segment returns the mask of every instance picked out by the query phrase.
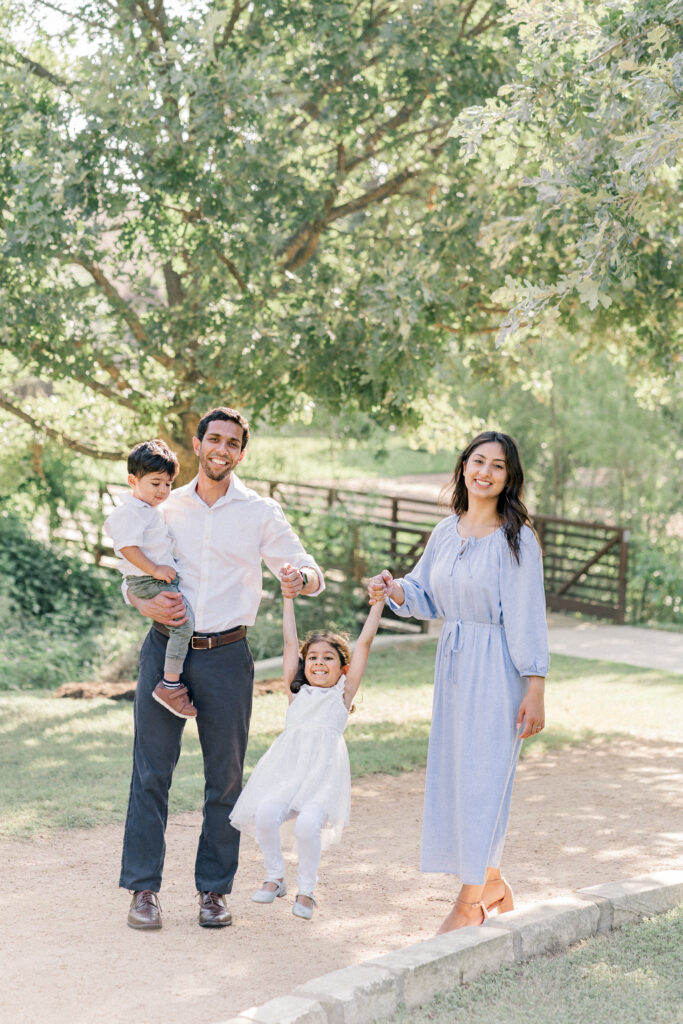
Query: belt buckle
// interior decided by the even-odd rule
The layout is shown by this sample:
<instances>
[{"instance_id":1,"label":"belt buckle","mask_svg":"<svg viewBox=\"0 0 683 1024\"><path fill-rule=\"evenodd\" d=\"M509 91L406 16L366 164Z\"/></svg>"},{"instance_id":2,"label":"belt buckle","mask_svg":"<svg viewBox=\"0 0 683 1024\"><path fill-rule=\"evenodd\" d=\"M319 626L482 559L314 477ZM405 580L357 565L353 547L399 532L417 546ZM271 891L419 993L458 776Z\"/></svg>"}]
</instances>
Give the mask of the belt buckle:
<instances>
[{"instance_id":1,"label":"belt buckle","mask_svg":"<svg viewBox=\"0 0 683 1024\"><path fill-rule=\"evenodd\" d=\"M190 643L191 649L203 650L212 649L218 645L218 637L200 636L192 636Z\"/></svg>"}]
</instances>

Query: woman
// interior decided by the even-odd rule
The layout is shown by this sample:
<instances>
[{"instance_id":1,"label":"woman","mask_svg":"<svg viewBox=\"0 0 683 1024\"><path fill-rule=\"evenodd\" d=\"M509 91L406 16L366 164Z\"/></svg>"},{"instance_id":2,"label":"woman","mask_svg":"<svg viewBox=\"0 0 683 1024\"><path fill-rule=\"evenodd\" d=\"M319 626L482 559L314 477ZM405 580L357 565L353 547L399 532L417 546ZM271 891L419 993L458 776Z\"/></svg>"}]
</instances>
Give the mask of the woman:
<instances>
[{"instance_id":1,"label":"woman","mask_svg":"<svg viewBox=\"0 0 683 1024\"><path fill-rule=\"evenodd\" d=\"M508 435L489 430L475 437L459 456L453 475L450 504L454 513L436 525L419 563L404 579L394 580L387 570L369 581L370 601L387 599L396 614L424 619L444 618L436 659L434 700L427 768L422 843L421 871L458 874L463 886L439 932L482 923L492 908L502 912L512 909L512 894L499 869L509 812L513 781L522 741L544 728L544 684L549 664L541 552L522 500L523 473L516 443Z\"/></svg>"}]
</instances>

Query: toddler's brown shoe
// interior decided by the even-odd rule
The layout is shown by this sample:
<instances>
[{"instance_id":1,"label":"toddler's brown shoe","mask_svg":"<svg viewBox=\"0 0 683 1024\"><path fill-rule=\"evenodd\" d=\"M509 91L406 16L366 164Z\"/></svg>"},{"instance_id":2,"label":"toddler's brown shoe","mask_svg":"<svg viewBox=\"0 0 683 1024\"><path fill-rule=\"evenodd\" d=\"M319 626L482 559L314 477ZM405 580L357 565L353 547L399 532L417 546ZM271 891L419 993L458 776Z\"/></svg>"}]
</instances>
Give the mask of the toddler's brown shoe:
<instances>
[{"instance_id":1,"label":"toddler's brown shoe","mask_svg":"<svg viewBox=\"0 0 683 1024\"><path fill-rule=\"evenodd\" d=\"M154 690L152 695L155 700L177 717L185 719L197 718L197 711L189 699L187 688L183 686L175 688L166 686L162 680L157 685Z\"/></svg>"}]
</instances>

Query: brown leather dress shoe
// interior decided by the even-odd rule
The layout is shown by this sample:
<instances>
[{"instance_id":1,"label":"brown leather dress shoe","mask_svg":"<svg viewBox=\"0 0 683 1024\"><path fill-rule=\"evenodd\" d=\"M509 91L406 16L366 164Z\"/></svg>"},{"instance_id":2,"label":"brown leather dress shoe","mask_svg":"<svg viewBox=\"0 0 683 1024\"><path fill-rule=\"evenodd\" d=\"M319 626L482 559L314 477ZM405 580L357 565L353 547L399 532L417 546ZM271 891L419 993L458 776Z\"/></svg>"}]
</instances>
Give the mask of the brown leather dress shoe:
<instances>
[{"instance_id":1,"label":"brown leather dress shoe","mask_svg":"<svg viewBox=\"0 0 683 1024\"><path fill-rule=\"evenodd\" d=\"M158 898L158 894L150 890L143 890L134 892L129 911L127 921L128 926L135 929L155 930L162 927L161 910Z\"/></svg>"},{"instance_id":2,"label":"brown leather dress shoe","mask_svg":"<svg viewBox=\"0 0 683 1024\"><path fill-rule=\"evenodd\" d=\"M200 901L199 924L203 927L226 927L232 924L232 916L227 907L226 895L213 892L199 892Z\"/></svg>"}]
</instances>

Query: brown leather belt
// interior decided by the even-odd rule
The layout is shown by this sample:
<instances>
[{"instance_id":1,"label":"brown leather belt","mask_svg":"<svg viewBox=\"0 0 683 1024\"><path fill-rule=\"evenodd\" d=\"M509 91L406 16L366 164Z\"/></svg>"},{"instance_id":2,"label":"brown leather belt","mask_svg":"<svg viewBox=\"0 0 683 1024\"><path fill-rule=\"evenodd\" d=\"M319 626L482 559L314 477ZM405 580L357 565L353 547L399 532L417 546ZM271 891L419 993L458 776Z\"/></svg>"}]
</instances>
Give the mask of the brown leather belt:
<instances>
[{"instance_id":1,"label":"brown leather belt","mask_svg":"<svg viewBox=\"0 0 683 1024\"><path fill-rule=\"evenodd\" d=\"M227 631L217 633L199 634L196 633L192 635L190 645L193 649L204 650L208 650L224 646L238 641L247 636L247 627L242 625ZM170 635L168 628L162 624L154 621L152 627L167 637Z\"/></svg>"}]
</instances>

